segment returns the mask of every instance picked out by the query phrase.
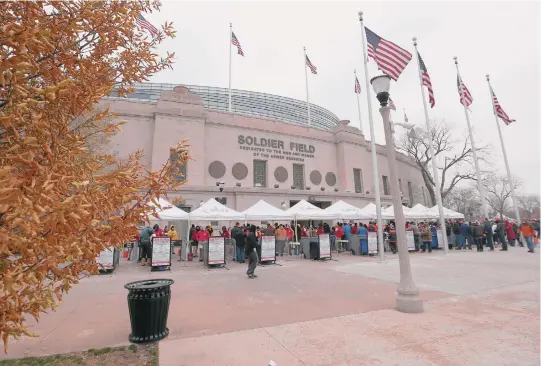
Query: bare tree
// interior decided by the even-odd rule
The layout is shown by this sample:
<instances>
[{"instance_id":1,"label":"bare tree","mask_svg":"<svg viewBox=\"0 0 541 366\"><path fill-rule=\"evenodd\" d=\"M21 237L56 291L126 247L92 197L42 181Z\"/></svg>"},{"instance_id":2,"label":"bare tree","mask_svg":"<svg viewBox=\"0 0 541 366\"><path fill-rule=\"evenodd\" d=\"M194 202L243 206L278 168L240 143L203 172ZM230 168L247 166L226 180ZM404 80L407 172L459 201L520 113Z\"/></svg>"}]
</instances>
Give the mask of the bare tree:
<instances>
[{"instance_id":1,"label":"bare tree","mask_svg":"<svg viewBox=\"0 0 541 366\"><path fill-rule=\"evenodd\" d=\"M539 195L523 195L517 197L518 203L520 208L528 215L528 219L533 219L534 217L539 218L541 204Z\"/></svg>"},{"instance_id":2,"label":"bare tree","mask_svg":"<svg viewBox=\"0 0 541 366\"><path fill-rule=\"evenodd\" d=\"M477 189L473 187L457 187L448 193L444 201L445 206L451 209L464 214L466 219L471 221L472 220L483 217L482 208L482 203Z\"/></svg>"},{"instance_id":3,"label":"bare tree","mask_svg":"<svg viewBox=\"0 0 541 366\"><path fill-rule=\"evenodd\" d=\"M502 218L510 213L512 209L510 197L511 197L511 189L508 180L506 176L499 176L495 174L489 174L483 178L483 186L487 194L486 200L491 208ZM521 187L521 182L515 178L513 178L513 183L515 190Z\"/></svg>"},{"instance_id":4,"label":"bare tree","mask_svg":"<svg viewBox=\"0 0 541 366\"><path fill-rule=\"evenodd\" d=\"M432 130L434 153L437 161L444 161L443 166L438 166L440 178L440 189L444 202L446 198L461 181L476 180L473 167L473 155L469 137L454 138L452 127L444 121L432 121ZM432 205L437 204L435 193L435 185L432 173L431 161L432 159L429 152L429 134L426 128L421 127L413 129L410 133L401 137L397 143L396 149L412 157L417 165L421 170L422 176L430 198ZM477 153L478 159L485 160L486 145L476 149Z\"/></svg>"}]
</instances>

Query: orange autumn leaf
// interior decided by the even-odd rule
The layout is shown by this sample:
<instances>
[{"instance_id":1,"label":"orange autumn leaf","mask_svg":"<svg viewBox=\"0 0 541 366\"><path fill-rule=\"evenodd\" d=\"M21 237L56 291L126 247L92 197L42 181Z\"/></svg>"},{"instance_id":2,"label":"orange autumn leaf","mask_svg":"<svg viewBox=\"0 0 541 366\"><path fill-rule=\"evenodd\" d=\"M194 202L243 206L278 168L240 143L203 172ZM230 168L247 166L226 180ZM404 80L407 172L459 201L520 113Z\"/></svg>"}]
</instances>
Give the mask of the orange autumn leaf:
<instances>
[{"instance_id":1,"label":"orange autumn leaf","mask_svg":"<svg viewBox=\"0 0 541 366\"><path fill-rule=\"evenodd\" d=\"M120 245L132 239L138 224L154 212L150 203L178 188L180 183L172 180L178 164L168 160L159 171L149 171L142 162L144 155L140 150L121 161L106 153L103 145L124 123L116 120L117 116L98 103L115 88L122 94L133 92L133 85L148 79L151 75L171 67L174 54L158 55L158 46L175 35L172 23L166 23L156 38L138 28L135 21L140 14L159 10L160 5L158 0L118 1L78 1L3 2L0 29L0 332L6 351L10 339L31 335L25 320L56 308L63 296L87 274L97 272L96 258L102 249ZM170 149L188 160L183 141Z\"/></svg>"}]
</instances>

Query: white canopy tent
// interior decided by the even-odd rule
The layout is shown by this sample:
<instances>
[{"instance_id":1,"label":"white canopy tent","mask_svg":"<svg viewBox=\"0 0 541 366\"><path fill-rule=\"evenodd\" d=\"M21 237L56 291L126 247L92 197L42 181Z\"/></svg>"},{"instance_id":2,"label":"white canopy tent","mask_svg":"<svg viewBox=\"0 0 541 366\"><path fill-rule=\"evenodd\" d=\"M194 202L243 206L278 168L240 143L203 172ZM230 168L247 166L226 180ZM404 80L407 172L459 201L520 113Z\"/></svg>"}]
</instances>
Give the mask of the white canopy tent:
<instances>
[{"instance_id":1,"label":"white canopy tent","mask_svg":"<svg viewBox=\"0 0 541 366\"><path fill-rule=\"evenodd\" d=\"M369 213L365 213L360 209L356 207L341 200L328 207L323 211L336 214L338 219L345 220L354 220L371 219L374 217Z\"/></svg>"},{"instance_id":2,"label":"white canopy tent","mask_svg":"<svg viewBox=\"0 0 541 366\"><path fill-rule=\"evenodd\" d=\"M364 207L360 210L364 216L365 215L370 216L370 219L376 219L377 217L377 208L375 204L371 202Z\"/></svg>"},{"instance_id":3,"label":"white canopy tent","mask_svg":"<svg viewBox=\"0 0 541 366\"><path fill-rule=\"evenodd\" d=\"M426 207L419 203L418 203L410 209L410 214L416 218L417 219L436 219L439 217L439 213L437 209L435 214L427 207Z\"/></svg>"},{"instance_id":4,"label":"white canopy tent","mask_svg":"<svg viewBox=\"0 0 541 366\"><path fill-rule=\"evenodd\" d=\"M294 219L294 216L270 204L263 200L261 200L256 203L242 212L245 216L245 220L260 220L289 221Z\"/></svg>"},{"instance_id":5,"label":"white canopy tent","mask_svg":"<svg viewBox=\"0 0 541 366\"><path fill-rule=\"evenodd\" d=\"M444 217L444 218L449 219L463 219L464 215L461 213L452 210L445 207L443 207ZM429 212L436 215L436 217L439 217L439 212L438 207L437 205L429 209Z\"/></svg>"},{"instance_id":6,"label":"white canopy tent","mask_svg":"<svg viewBox=\"0 0 541 366\"><path fill-rule=\"evenodd\" d=\"M382 211L382 218L385 219L394 219L395 217L394 210L394 206L391 205L391 206L387 208ZM403 205L402 207L405 219L415 219L415 213L411 213L411 209L408 207Z\"/></svg>"},{"instance_id":7,"label":"white canopy tent","mask_svg":"<svg viewBox=\"0 0 541 366\"><path fill-rule=\"evenodd\" d=\"M297 220L309 220L316 219L329 220L338 218L338 215L335 213L328 212L315 206L311 204L305 200L302 200L284 212L292 215Z\"/></svg>"},{"instance_id":8,"label":"white canopy tent","mask_svg":"<svg viewBox=\"0 0 541 366\"><path fill-rule=\"evenodd\" d=\"M218 202L213 198L211 198L201 206L195 210L189 213L189 221L224 221L243 220L245 219L245 215L226 206Z\"/></svg>"},{"instance_id":9,"label":"white canopy tent","mask_svg":"<svg viewBox=\"0 0 541 366\"><path fill-rule=\"evenodd\" d=\"M155 204L151 202L150 205L155 207L155 213L157 217L153 214L148 214L148 219L151 221L166 221L179 220L184 221L188 220L189 214L186 212L173 205L164 199L160 198L159 197L158 202L159 207Z\"/></svg>"}]
</instances>

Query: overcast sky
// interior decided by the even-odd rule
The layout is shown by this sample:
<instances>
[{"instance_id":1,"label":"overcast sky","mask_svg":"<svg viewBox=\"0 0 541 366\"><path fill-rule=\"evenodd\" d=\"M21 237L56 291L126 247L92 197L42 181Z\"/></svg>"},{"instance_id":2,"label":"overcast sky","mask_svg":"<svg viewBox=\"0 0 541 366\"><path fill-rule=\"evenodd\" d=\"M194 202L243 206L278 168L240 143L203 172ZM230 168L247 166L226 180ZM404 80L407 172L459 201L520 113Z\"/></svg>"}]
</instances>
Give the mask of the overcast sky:
<instances>
[{"instance_id":1,"label":"overcast sky","mask_svg":"<svg viewBox=\"0 0 541 366\"><path fill-rule=\"evenodd\" d=\"M505 175L505 166L485 75L489 72L495 93L507 114L518 121L509 127L501 123L512 173L523 181L525 192L539 193L540 185L540 68L540 6L538 2L408 2L316 2L312 1L302 2L180 2L164 1L161 12L147 15L148 20L157 25L173 20L177 34L176 39L165 43L162 49L176 52L176 63L173 71L163 72L151 78L153 82L179 83L228 87L229 23L233 22L233 30L242 46L245 58L233 53L232 88L263 92L306 100L303 46L319 74L309 74L310 102L330 110L341 119L349 119L352 126L359 126L353 71L357 70L362 89L361 100L362 125L366 136L370 140L362 50L361 30L357 12L363 9L365 25L382 37L395 43L413 53L412 36L418 37L419 49L431 77L437 105L428 111L432 119L443 119L454 125L458 140L467 135L467 125L456 87L456 73L453 57L457 55L462 78L473 96L471 120L477 144L491 144L494 170ZM404 107L410 122L424 125L424 114L417 73L417 64L414 57L396 83L392 82L390 93L399 111L393 113L396 121L402 120ZM383 129L376 98L372 96L377 143L384 143ZM370 78L379 73L372 61L369 67Z\"/></svg>"}]
</instances>

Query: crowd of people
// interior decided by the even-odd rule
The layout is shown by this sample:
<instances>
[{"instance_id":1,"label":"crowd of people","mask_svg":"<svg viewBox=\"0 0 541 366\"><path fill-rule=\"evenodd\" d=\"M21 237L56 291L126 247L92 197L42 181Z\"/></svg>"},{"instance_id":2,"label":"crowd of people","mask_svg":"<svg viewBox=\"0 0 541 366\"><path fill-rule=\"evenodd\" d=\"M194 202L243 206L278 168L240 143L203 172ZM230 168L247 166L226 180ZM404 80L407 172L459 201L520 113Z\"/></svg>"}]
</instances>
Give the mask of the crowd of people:
<instances>
[{"instance_id":1,"label":"crowd of people","mask_svg":"<svg viewBox=\"0 0 541 366\"><path fill-rule=\"evenodd\" d=\"M261 255L260 239L264 236L275 236L276 256L299 254L299 246L290 244L297 242L304 237L314 237L320 234L329 233L331 250L337 250L336 240L345 240L345 251L350 251L349 240L352 235L366 235L370 232L378 232L378 226L374 221L367 224L339 222L332 226L326 223L321 223L317 226L300 225L292 226L287 224L269 223L264 227L248 224L241 225L238 221L232 229L222 225L221 231L215 232L211 225L203 226L192 225L189 234L190 239L189 252L190 257L199 257L199 250L201 243L206 242L212 236L221 236L234 241L234 260L242 264L248 259L248 267L247 274L249 278L256 278L255 269ZM471 222L463 220L446 220L445 232L449 249L460 250L471 250L474 245L479 253L486 247L493 251L496 246L501 246L501 251L507 251L509 246L524 246L520 239L522 235L530 253L534 253L535 244L539 241L540 220L525 221L519 226L507 220L496 219L492 221L487 218L482 223L478 221ZM156 236L169 236L173 242L178 241L179 235L174 226L161 228L156 223L152 228L147 227L137 234L140 250L140 261L143 266L149 264L151 256L151 239ZM418 222L406 222L406 229L413 232L416 253L432 252L432 240L437 234L438 224L434 222ZM393 253L397 253L397 242L396 227L393 220L383 226L384 239ZM128 259L132 256L130 250Z\"/></svg>"}]
</instances>

